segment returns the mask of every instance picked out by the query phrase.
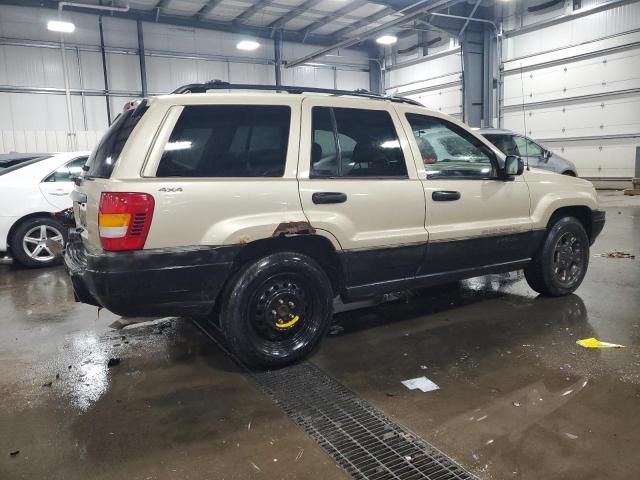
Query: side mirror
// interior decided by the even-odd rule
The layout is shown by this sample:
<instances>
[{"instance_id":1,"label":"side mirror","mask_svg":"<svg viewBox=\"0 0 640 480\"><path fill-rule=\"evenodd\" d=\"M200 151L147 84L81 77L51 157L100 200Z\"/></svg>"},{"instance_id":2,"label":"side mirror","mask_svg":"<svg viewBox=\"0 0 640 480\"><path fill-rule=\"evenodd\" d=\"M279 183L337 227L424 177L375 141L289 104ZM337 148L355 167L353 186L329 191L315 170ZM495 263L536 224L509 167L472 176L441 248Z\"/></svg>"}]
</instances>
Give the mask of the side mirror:
<instances>
[{"instance_id":1,"label":"side mirror","mask_svg":"<svg viewBox=\"0 0 640 480\"><path fill-rule=\"evenodd\" d=\"M553 156L553 152L552 152L549 150L545 150L543 154L543 159L544 157L545 162L549 160L549 158Z\"/></svg>"},{"instance_id":2,"label":"side mirror","mask_svg":"<svg viewBox=\"0 0 640 480\"><path fill-rule=\"evenodd\" d=\"M524 168L524 163L521 157L514 155L508 155L505 160L504 173L505 179L511 179L513 176L522 175Z\"/></svg>"}]
</instances>

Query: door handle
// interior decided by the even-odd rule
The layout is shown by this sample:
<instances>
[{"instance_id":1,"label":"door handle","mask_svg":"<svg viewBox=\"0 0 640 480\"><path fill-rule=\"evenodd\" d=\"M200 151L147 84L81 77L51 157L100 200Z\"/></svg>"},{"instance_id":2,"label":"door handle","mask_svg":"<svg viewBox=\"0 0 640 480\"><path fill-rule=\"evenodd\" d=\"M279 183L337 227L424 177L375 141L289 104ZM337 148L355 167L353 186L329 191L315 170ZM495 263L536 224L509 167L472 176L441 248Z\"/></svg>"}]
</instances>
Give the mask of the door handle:
<instances>
[{"instance_id":1,"label":"door handle","mask_svg":"<svg viewBox=\"0 0 640 480\"><path fill-rule=\"evenodd\" d=\"M337 192L317 192L312 194L312 200L314 204L326 204L343 203L347 201L347 196L345 193Z\"/></svg>"},{"instance_id":2,"label":"door handle","mask_svg":"<svg viewBox=\"0 0 640 480\"><path fill-rule=\"evenodd\" d=\"M49 192L50 195L55 196L65 196L69 195L69 192L67 192L61 191L63 192L57 191L53 191L55 192Z\"/></svg>"},{"instance_id":3,"label":"door handle","mask_svg":"<svg viewBox=\"0 0 640 480\"><path fill-rule=\"evenodd\" d=\"M461 196L460 192L456 191L434 191L432 194L432 201L451 201L460 200Z\"/></svg>"}]
</instances>

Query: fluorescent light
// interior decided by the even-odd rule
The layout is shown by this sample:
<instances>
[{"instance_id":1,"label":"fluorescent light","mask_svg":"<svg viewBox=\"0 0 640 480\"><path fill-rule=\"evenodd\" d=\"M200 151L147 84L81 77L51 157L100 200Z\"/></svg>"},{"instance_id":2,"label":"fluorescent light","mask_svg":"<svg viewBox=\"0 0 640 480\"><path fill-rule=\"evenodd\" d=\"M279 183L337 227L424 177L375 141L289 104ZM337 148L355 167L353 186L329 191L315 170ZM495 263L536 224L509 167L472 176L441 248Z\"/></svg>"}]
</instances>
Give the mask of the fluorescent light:
<instances>
[{"instance_id":1,"label":"fluorescent light","mask_svg":"<svg viewBox=\"0 0 640 480\"><path fill-rule=\"evenodd\" d=\"M260 47L260 43L250 40L243 40L238 43L236 47L240 50L251 51L255 50Z\"/></svg>"},{"instance_id":2,"label":"fluorescent light","mask_svg":"<svg viewBox=\"0 0 640 480\"><path fill-rule=\"evenodd\" d=\"M378 37L376 40L377 43L383 45L390 45L395 44L398 40L396 36L392 35L385 35Z\"/></svg>"},{"instance_id":3,"label":"fluorescent light","mask_svg":"<svg viewBox=\"0 0 640 480\"><path fill-rule=\"evenodd\" d=\"M48 30L58 32L67 33L71 33L75 31L75 26L73 23L64 21L56 20L50 20L47 24Z\"/></svg>"}]
</instances>

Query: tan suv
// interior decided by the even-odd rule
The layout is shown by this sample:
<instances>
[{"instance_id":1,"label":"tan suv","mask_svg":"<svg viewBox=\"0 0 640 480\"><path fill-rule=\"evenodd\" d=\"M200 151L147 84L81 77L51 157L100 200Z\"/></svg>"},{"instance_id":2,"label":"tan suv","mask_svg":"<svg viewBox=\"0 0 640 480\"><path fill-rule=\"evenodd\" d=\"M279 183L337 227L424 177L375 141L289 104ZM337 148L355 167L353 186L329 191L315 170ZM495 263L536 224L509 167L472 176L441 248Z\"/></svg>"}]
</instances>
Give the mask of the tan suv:
<instances>
[{"instance_id":1,"label":"tan suv","mask_svg":"<svg viewBox=\"0 0 640 480\"><path fill-rule=\"evenodd\" d=\"M334 297L349 302L385 293L524 268L530 287L544 295L571 294L582 282L589 262L589 248L604 226L604 213L598 210L595 189L588 181L534 169L524 172L521 158L505 155L459 121L405 99L381 97L361 92L323 91L279 86L280 93L194 93L222 88L233 91L234 85L214 83L188 86L181 93L147 99L118 117L92 154L73 194L78 230L69 243L65 258L78 301L104 307L120 315L212 315L234 353L250 366L275 367L303 358L318 344L330 325Z\"/></svg>"}]
</instances>

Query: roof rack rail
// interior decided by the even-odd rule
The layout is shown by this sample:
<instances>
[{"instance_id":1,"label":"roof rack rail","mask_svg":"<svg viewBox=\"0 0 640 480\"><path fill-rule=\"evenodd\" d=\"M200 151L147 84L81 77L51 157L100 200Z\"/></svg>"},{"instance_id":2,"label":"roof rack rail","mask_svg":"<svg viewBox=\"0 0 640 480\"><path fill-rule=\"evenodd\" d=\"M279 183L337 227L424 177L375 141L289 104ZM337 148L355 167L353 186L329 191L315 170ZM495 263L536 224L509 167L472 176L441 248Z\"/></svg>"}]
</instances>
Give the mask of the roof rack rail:
<instances>
[{"instance_id":1,"label":"roof rack rail","mask_svg":"<svg viewBox=\"0 0 640 480\"><path fill-rule=\"evenodd\" d=\"M313 87L261 85L255 84L235 84L219 80L214 80L202 83L195 83L184 85L171 92L173 94L200 93L205 93L210 90L254 90L284 92L292 94L314 93L318 93L341 96L351 96L382 100L387 100L400 103L405 103L420 106L424 106L416 101L404 97L380 95L363 89L358 89L353 91L345 90L319 88Z\"/></svg>"}]
</instances>

